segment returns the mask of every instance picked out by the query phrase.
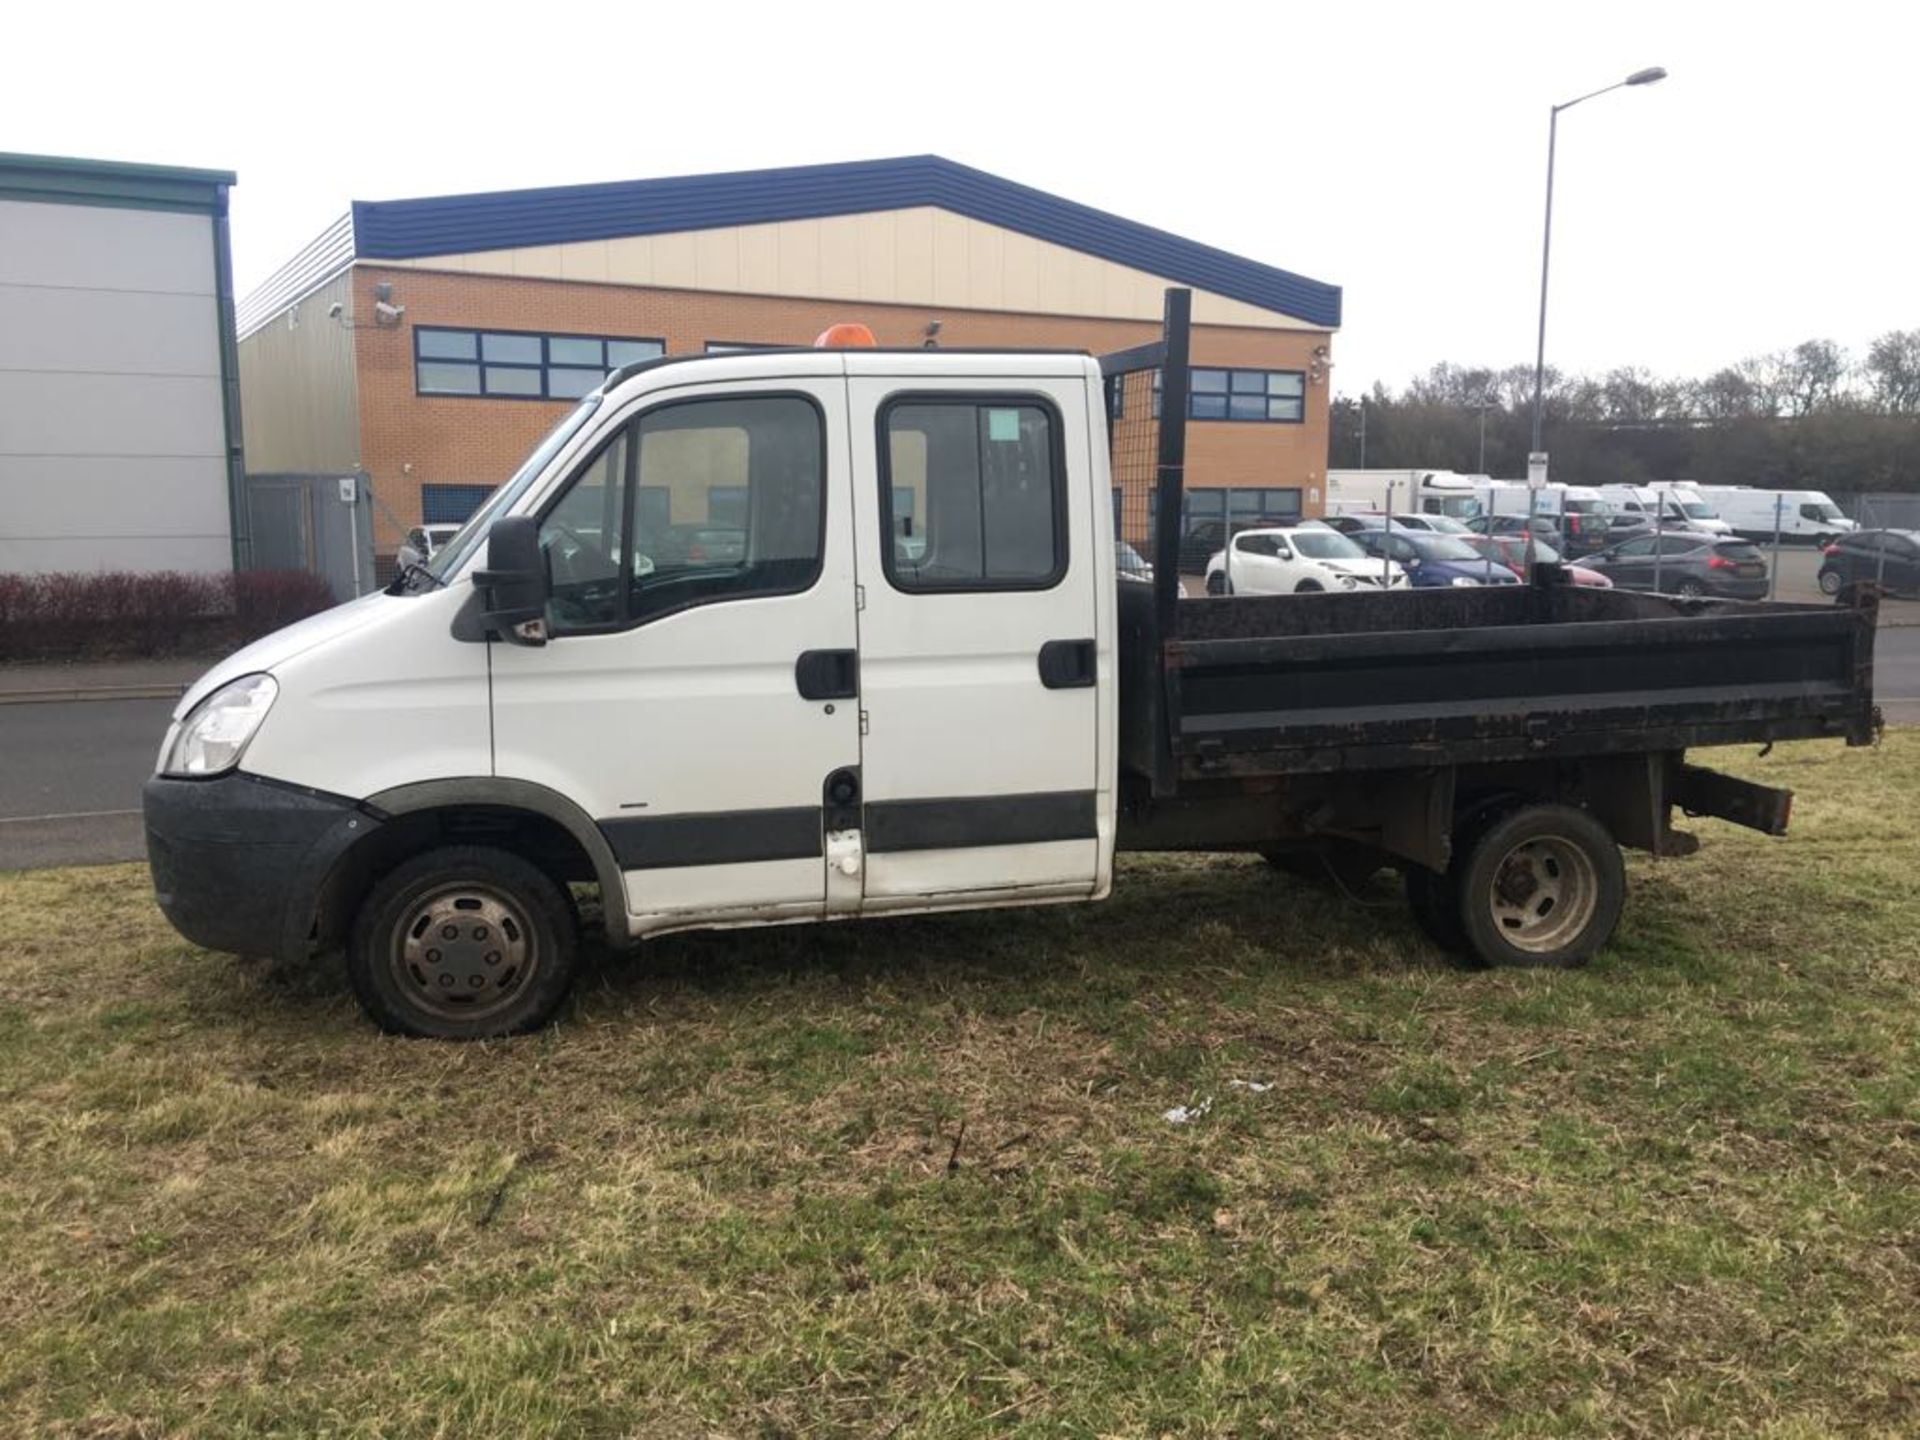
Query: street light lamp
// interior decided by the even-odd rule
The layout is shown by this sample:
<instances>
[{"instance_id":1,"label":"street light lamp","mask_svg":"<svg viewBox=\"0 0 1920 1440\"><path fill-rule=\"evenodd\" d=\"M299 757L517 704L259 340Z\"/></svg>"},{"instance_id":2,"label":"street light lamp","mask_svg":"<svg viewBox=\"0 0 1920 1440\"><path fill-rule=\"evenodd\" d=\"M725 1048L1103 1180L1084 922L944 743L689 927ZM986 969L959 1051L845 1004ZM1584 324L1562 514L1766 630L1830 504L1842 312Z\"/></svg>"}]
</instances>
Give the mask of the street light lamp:
<instances>
[{"instance_id":1,"label":"street light lamp","mask_svg":"<svg viewBox=\"0 0 1920 1440\"><path fill-rule=\"evenodd\" d=\"M1543 449L1543 414L1544 352L1550 254L1555 154L1558 114L1585 101L1621 88L1651 84L1665 79L1668 72L1662 67L1655 66L1636 71L1622 80L1554 106L1550 110L1549 148L1543 238L1542 271L1532 414L1531 448L1536 454ZM1529 491L1526 567L1531 574L1535 539L1533 531L1534 493Z\"/></svg>"},{"instance_id":2,"label":"street light lamp","mask_svg":"<svg viewBox=\"0 0 1920 1440\"><path fill-rule=\"evenodd\" d=\"M1657 66L1636 71L1623 80L1553 106L1550 113L1549 151L1543 236L1543 253L1532 423L1532 449L1537 452L1542 448L1544 362L1544 348L1547 305L1557 121L1560 113L1585 101L1621 88L1651 84L1666 79L1668 71Z\"/></svg>"}]
</instances>

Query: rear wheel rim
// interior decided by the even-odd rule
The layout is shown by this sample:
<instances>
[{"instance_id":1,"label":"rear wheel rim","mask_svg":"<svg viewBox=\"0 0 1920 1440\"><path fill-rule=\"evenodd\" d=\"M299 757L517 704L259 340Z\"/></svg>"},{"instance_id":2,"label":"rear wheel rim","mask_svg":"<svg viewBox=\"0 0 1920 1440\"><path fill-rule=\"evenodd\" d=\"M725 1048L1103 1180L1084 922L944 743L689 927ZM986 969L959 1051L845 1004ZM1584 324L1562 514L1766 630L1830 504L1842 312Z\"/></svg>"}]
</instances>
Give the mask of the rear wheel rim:
<instances>
[{"instance_id":1,"label":"rear wheel rim","mask_svg":"<svg viewBox=\"0 0 1920 1440\"><path fill-rule=\"evenodd\" d=\"M1512 948L1531 955L1547 955L1573 946L1591 925L1598 908L1600 892L1599 874L1590 856L1580 846L1557 836L1540 836L1515 844L1502 858L1483 898L1496 933Z\"/></svg>"},{"instance_id":2,"label":"rear wheel rim","mask_svg":"<svg viewBox=\"0 0 1920 1440\"><path fill-rule=\"evenodd\" d=\"M492 1018L513 1007L529 989L541 961L536 935L523 909L510 897L486 885L463 884L441 887L413 901L391 935L388 970L397 989L417 1009L439 1018L471 1023Z\"/></svg>"}]
</instances>

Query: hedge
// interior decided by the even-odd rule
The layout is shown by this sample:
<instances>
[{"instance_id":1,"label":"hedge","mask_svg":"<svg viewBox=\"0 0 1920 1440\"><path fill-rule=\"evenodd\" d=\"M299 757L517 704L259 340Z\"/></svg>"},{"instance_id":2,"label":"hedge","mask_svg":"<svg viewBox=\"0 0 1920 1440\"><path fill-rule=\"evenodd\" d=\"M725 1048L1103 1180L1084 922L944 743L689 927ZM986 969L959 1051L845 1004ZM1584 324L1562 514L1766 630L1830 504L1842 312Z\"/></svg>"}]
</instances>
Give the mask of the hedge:
<instances>
[{"instance_id":1,"label":"hedge","mask_svg":"<svg viewBox=\"0 0 1920 1440\"><path fill-rule=\"evenodd\" d=\"M58 661L223 653L334 604L325 580L302 571L251 571L220 575L113 572L0 575L0 661Z\"/></svg>"}]
</instances>

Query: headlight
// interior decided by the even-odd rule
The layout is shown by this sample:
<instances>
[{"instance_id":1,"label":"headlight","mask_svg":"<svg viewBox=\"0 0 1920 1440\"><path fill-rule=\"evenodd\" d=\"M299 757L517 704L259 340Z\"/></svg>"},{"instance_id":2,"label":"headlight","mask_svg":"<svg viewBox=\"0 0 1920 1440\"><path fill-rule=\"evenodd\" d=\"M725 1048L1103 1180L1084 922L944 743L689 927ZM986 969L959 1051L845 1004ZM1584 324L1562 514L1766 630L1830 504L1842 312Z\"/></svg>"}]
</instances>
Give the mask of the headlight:
<instances>
[{"instance_id":1,"label":"headlight","mask_svg":"<svg viewBox=\"0 0 1920 1440\"><path fill-rule=\"evenodd\" d=\"M1480 582L1470 577L1464 576L1455 576L1450 582L1453 587L1473 587L1478 586Z\"/></svg>"},{"instance_id":2,"label":"headlight","mask_svg":"<svg viewBox=\"0 0 1920 1440\"><path fill-rule=\"evenodd\" d=\"M1345 588L1349 590L1355 589L1358 583L1355 577L1348 575L1343 575L1338 577L1341 585Z\"/></svg>"},{"instance_id":3,"label":"headlight","mask_svg":"<svg viewBox=\"0 0 1920 1440\"><path fill-rule=\"evenodd\" d=\"M267 674L254 674L232 681L201 702L176 728L161 765L161 773L171 776L195 777L217 775L235 767L277 696L277 683Z\"/></svg>"}]
</instances>

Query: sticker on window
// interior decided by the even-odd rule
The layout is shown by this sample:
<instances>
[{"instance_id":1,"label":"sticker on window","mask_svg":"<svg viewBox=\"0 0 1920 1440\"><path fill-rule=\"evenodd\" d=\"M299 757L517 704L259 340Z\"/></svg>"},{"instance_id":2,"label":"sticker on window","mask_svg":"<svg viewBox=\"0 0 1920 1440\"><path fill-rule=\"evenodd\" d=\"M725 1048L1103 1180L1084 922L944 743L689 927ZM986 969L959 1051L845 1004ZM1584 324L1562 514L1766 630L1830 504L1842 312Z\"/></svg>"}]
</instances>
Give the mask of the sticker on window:
<instances>
[{"instance_id":1,"label":"sticker on window","mask_svg":"<svg viewBox=\"0 0 1920 1440\"><path fill-rule=\"evenodd\" d=\"M988 439L993 442L1018 442L1020 438L1019 412L1015 409L989 409L987 413L988 417Z\"/></svg>"}]
</instances>

